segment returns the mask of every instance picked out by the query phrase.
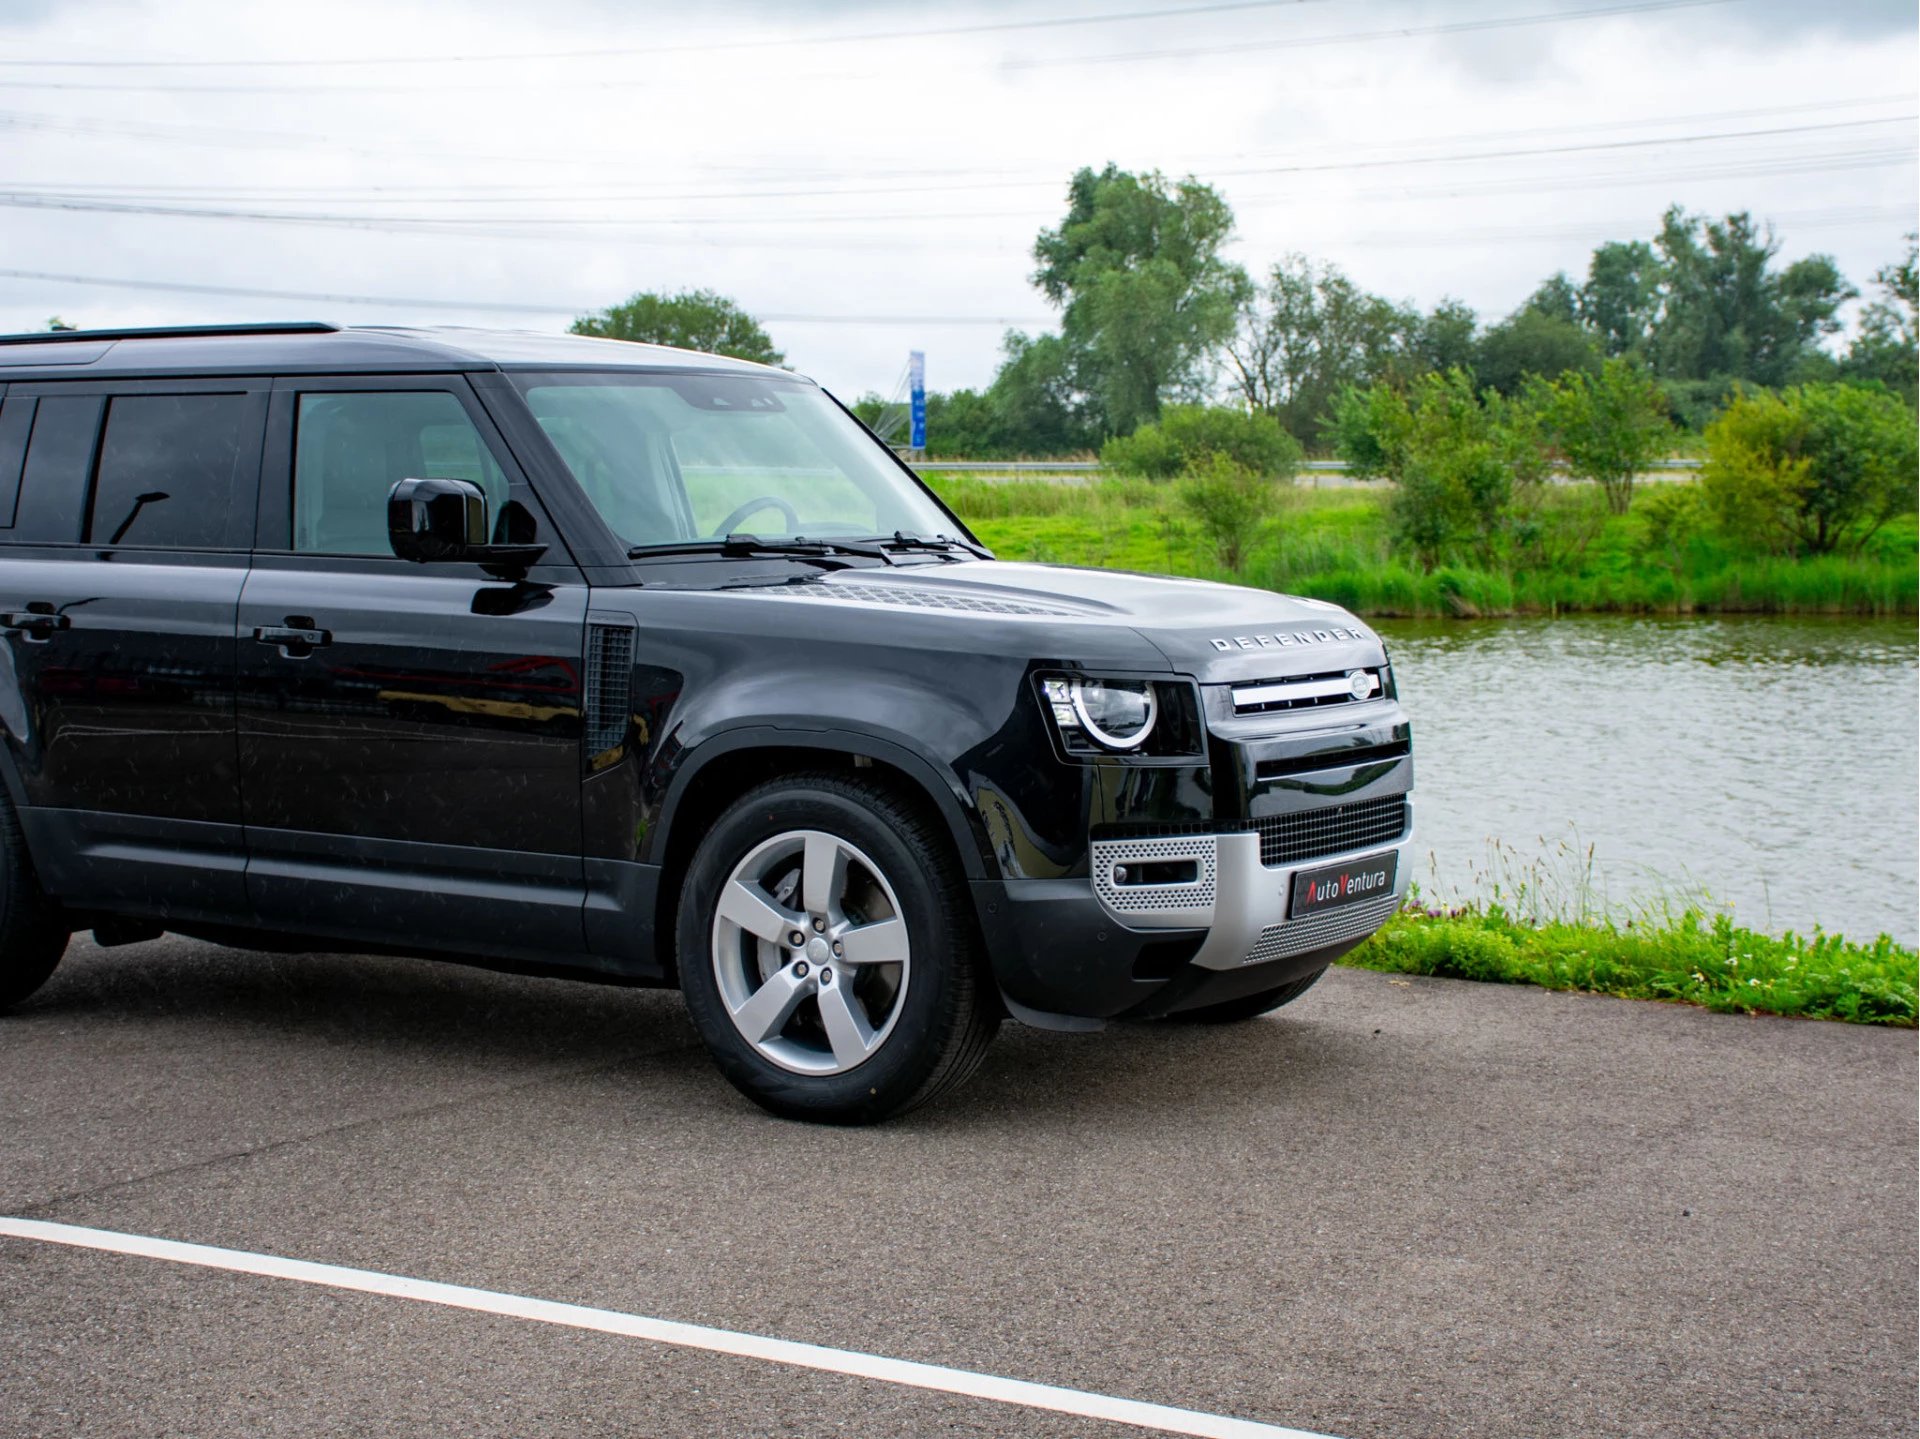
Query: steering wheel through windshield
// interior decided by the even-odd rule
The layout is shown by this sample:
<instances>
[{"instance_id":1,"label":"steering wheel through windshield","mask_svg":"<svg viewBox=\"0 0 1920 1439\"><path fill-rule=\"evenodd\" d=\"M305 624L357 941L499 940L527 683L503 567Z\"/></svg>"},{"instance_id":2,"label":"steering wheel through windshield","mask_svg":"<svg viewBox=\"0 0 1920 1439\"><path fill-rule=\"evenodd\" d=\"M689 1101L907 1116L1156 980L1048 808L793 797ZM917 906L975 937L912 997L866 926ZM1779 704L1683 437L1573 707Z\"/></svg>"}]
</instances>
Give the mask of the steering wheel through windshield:
<instances>
[{"instance_id":1,"label":"steering wheel through windshield","mask_svg":"<svg viewBox=\"0 0 1920 1439\"><path fill-rule=\"evenodd\" d=\"M789 502L782 498L770 495L757 497L738 506L710 534L709 538L722 538L736 532L742 520L764 509L775 508L781 511L787 523L787 533L792 534L798 531L800 524L797 512Z\"/></svg>"}]
</instances>

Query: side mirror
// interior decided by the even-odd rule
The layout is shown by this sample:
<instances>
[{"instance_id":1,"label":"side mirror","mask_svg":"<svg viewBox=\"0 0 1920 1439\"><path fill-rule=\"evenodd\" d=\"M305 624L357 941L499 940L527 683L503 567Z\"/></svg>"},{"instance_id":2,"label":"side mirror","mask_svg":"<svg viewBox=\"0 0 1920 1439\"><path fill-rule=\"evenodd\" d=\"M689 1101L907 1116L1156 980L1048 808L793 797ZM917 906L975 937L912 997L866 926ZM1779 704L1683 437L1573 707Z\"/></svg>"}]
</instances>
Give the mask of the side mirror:
<instances>
[{"instance_id":1,"label":"side mirror","mask_svg":"<svg viewBox=\"0 0 1920 1439\"><path fill-rule=\"evenodd\" d=\"M480 565L492 573L522 574L545 553L545 545L491 544L485 493L473 481L454 478L407 478L396 483L390 491L387 510L390 548L397 557L418 563L463 561Z\"/></svg>"}]
</instances>

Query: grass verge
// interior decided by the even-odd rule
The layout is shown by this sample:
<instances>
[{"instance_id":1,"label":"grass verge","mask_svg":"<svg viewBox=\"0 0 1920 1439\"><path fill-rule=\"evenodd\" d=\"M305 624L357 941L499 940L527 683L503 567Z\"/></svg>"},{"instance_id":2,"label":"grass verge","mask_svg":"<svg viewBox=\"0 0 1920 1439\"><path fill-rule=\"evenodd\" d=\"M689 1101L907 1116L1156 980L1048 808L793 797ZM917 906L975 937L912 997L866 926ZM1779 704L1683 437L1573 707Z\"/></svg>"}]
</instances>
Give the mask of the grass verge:
<instances>
[{"instance_id":1,"label":"grass verge","mask_svg":"<svg viewBox=\"0 0 1920 1439\"><path fill-rule=\"evenodd\" d=\"M1792 560L1742 553L1711 534L1694 534L1677 545L1657 544L1641 514L1607 515L1589 485L1557 488L1542 507L1534 547L1494 564L1456 564L1425 572L1397 557L1389 538L1383 490L1354 487L1316 489L1303 484L1277 490L1274 511L1259 527L1237 572L1219 565L1171 484L1109 477L1081 485L1029 478L1004 481L944 472L928 479L1000 557L1211 578L1315 596L1376 617L1451 617L1580 612L1683 613L1912 614L1920 607L1920 531L1912 515L1894 520L1857 555ZM1635 501L1663 487L1642 484Z\"/></svg>"},{"instance_id":2,"label":"grass verge","mask_svg":"<svg viewBox=\"0 0 1920 1439\"><path fill-rule=\"evenodd\" d=\"M1827 934L1773 936L1737 926L1726 914L1711 917L1696 909L1632 921L1522 920L1495 903L1447 910L1412 907L1402 910L1379 933L1340 962L1377 971L1535 985L1554 990L1579 990L1627 998L1677 1001L1723 1012L1756 1013L1910 1027L1916 1024L1916 952L1883 936L1868 945Z\"/></svg>"}]
</instances>

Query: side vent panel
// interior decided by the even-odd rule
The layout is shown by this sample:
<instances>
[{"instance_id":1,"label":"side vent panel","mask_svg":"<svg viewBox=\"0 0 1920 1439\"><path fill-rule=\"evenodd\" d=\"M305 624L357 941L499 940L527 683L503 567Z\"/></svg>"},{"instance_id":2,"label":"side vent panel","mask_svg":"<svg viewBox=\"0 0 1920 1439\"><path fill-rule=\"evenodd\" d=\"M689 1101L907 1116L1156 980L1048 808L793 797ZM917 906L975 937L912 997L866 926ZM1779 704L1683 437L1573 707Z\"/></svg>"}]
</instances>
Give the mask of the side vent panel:
<instances>
[{"instance_id":1,"label":"side vent panel","mask_svg":"<svg viewBox=\"0 0 1920 1439\"><path fill-rule=\"evenodd\" d=\"M583 708L584 753L588 770L595 773L622 759L628 732L631 690L634 631L630 623L591 621L587 630Z\"/></svg>"}]
</instances>

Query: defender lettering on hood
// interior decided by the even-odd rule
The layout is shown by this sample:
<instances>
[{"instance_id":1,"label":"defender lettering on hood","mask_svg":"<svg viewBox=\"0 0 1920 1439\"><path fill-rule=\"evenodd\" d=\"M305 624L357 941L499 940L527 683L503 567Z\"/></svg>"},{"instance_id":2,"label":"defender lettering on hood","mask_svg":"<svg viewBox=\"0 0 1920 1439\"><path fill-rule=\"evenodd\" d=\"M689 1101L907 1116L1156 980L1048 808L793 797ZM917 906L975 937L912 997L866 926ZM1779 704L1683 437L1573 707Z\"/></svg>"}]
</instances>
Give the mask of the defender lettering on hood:
<instances>
[{"instance_id":1,"label":"defender lettering on hood","mask_svg":"<svg viewBox=\"0 0 1920 1439\"><path fill-rule=\"evenodd\" d=\"M1209 641L1215 650L1225 652L1276 647L1287 648L1326 643L1370 640L1375 638L1361 626L1335 626L1311 631L1277 632L1231 637L1214 637Z\"/></svg>"}]
</instances>

